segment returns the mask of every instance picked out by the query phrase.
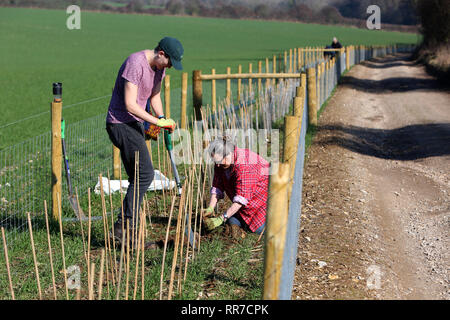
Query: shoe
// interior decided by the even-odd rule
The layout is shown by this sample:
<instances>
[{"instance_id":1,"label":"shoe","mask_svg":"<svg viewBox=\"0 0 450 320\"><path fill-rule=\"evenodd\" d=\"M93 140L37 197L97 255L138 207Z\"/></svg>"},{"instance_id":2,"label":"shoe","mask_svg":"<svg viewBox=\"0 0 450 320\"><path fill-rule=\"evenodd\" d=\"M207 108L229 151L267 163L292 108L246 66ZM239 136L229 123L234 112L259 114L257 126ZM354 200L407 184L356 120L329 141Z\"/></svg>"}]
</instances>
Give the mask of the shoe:
<instances>
[{"instance_id":1,"label":"shoe","mask_svg":"<svg viewBox=\"0 0 450 320\"><path fill-rule=\"evenodd\" d=\"M126 229L126 224L124 224L124 229L122 229L122 221L118 220L114 225L112 230L110 232L110 238L114 241L118 242L119 245L121 245L123 236L125 236L125 241L124 245L126 246L126 240L127 236ZM132 240L132 237L135 236L134 243L137 243L137 238L135 234L135 229L131 227L130 226L129 233L130 240ZM124 232L126 233L124 235L123 231ZM114 238L113 236L114 233Z\"/></svg>"},{"instance_id":2,"label":"shoe","mask_svg":"<svg viewBox=\"0 0 450 320\"><path fill-rule=\"evenodd\" d=\"M245 238L245 233L243 229L237 225L236 224L232 224L234 225L231 225L231 237L235 240L240 240L244 238Z\"/></svg>"}]
</instances>

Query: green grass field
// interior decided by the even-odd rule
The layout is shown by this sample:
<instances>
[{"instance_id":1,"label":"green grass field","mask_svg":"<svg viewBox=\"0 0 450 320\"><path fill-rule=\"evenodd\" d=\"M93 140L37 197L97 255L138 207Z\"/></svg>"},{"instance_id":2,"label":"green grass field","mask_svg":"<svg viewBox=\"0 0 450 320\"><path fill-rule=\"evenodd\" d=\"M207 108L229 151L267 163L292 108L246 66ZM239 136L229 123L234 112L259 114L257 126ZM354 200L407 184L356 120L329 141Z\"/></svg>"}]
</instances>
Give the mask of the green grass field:
<instances>
[{"instance_id":1,"label":"green grass field","mask_svg":"<svg viewBox=\"0 0 450 320\"><path fill-rule=\"evenodd\" d=\"M116 14L81 11L81 30L69 30L65 27L68 16L65 11L32 9L0 8L0 47L1 53L0 68L2 75L0 82L0 109L2 113L0 124L0 149L49 130L50 126L49 106L52 99L52 82L63 82L63 115L68 124L106 112L118 68L128 55L139 50L154 48L160 38L167 35L179 38L185 47L184 72L188 72L190 82L192 70L200 69L206 72L215 67L217 73L224 73L228 65L235 71L241 63L245 72L249 63L254 63L255 70L257 61L294 47L328 45L333 36L337 36L343 44L361 44L416 43L418 35L332 26L310 25L297 23L161 16ZM181 73L175 70L169 70L173 95L180 86ZM179 117L179 107L173 96L172 117Z\"/></svg>"}]
</instances>

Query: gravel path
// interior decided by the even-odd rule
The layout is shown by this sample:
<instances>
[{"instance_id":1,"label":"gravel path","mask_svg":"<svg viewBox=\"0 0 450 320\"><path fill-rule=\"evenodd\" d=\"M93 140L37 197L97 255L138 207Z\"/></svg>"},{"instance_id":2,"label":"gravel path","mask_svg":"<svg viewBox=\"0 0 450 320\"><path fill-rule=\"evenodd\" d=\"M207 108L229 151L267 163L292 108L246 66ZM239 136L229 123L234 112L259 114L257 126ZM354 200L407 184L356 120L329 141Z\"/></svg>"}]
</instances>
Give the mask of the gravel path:
<instances>
[{"instance_id":1,"label":"gravel path","mask_svg":"<svg viewBox=\"0 0 450 320\"><path fill-rule=\"evenodd\" d=\"M434 79L426 74L423 67L401 55L375 59L354 67L348 72L320 118L318 132L310 149L305 168L303 195L302 227L299 239L299 256L293 298L302 299L450 299L450 285L449 276L450 256L449 252L450 206L450 93Z\"/></svg>"}]
</instances>

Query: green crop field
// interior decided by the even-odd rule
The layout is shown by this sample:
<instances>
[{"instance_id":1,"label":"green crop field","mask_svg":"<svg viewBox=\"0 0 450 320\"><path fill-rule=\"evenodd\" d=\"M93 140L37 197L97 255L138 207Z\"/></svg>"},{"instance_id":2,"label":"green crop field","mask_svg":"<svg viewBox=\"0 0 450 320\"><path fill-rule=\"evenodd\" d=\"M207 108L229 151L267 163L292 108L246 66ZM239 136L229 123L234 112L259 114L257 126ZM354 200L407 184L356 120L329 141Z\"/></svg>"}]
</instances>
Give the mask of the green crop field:
<instances>
[{"instance_id":1,"label":"green crop field","mask_svg":"<svg viewBox=\"0 0 450 320\"><path fill-rule=\"evenodd\" d=\"M418 35L394 32L374 31L343 27L282 22L217 19L185 17L117 14L81 11L81 30L67 30L66 21L69 16L64 10L0 8L0 71L0 108L2 115L0 123L0 149L50 130L50 103L52 99L52 82L63 82L63 116L69 124L84 119L106 112L117 72L121 64L129 54L141 50L154 48L159 39L167 35L179 38L185 47L183 72L188 72L190 82L192 70L200 69L206 72L215 67L217 73L224 73L228 65L235 71L241 63L245 72L249 62L254 64L254 71L258 61L295 47L308 46L324 46L330 43L333 36L337 36L343 44L362 44L417 43ZM181 73L175 70L169 70L173 95L179 95ZM179 118L179 106L173 97L172 117Z\"/></svg>"}]
</instances>

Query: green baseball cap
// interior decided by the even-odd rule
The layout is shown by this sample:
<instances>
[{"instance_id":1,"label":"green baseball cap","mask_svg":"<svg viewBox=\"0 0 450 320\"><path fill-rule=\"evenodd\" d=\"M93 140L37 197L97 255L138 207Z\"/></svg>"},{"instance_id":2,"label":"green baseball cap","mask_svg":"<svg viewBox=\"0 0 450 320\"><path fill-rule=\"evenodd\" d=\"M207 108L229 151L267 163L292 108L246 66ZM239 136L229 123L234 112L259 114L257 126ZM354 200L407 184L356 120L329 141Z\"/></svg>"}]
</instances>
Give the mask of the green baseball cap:
<instances>
[{"instance_id":1,"label":"green baseball cap","mask_svg":"<svg viewBox=\"0 0 450 320\"><path fill-rule=\"evenodd\" d=\"M183 47L178 39L170 37L163 37L165 38L161 39L158 45L170 58L171 63L174 68L178 70L182 70L182 66L181 61L183 57L184 50Z\"/></svg>"}]
</instances>

